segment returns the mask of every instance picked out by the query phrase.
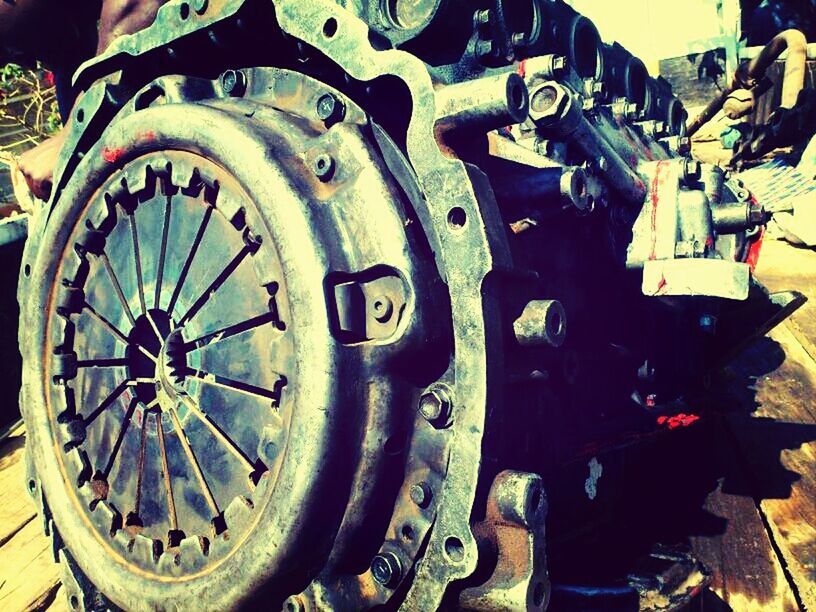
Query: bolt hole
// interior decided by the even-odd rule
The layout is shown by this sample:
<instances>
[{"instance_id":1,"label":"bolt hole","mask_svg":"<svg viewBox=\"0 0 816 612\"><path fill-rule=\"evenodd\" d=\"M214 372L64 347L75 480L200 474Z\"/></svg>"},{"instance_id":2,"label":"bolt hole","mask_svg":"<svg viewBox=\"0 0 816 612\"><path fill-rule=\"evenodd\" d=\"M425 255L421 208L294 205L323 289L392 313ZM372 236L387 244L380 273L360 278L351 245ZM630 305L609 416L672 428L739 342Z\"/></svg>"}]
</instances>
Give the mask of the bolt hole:
<instances>
[{"instance_id":1,"label":"bolt hole","mask_svg":"<svg viewBox=\"0 0 816 612\"><path fill-rule=\"evenodd\" d=\"M579 197L583 197L586 192L586 184L582 177L578 176L576 179L576 192Z\"/></svg>"},{"instance_id":2,"label":"bolt hole","mask_svg":"<svg viewBox=\"0 0 816 612\"><path fill-rule=\"evenodd\" d=\"M85 117L84 114L84 110L81 108L77 110L76 117L78 123L82 123L83 122Z\"/></svg>"},{"instance_id":3,"label":"bolt hole","mask_svg":"<svg viewBox=\"0 0 816 612\"><path fill-rule=\"evenodd\" d=\"M188 3L185 2L180 4L179 10L180 18L184 20L188 19L190 12L190 7Z\"/></svg>"},{"instance_id":4,"label":"bolt hole","mask_svg":"<svg viewBox=\"0 0 816 612\"><path fill-rule=\"evenodd\" d=\"M23 270L25 277L30 277L31 271L31 267L29 264L25 264Z\"/></svg>"},{"instance_id":5,"label":"bolt hole","mask_svg":"<svg viewBox=\"0 0 816 612\"><path fill-rule=\"evenodd\" d=\"M544 583L540 582L536 584L534 589L533 598L534 605L537 607L541 606L544 602L545 595L546 593Z\"/></svg>"},{"instance_id":6,"label":"bolt hole","mask_svg":"<svg viewBox=\"0 0 816 612\"><path fill-rule=\"evenodd\" d=\"M463 228L467 220L467 216L465 210L460 207L453 207L449 212L447 218L448 226L453 230L459 230Z\"/></svg>"},{"instance_id":7,"label":"bolt hole","mask_svg":"<svg viewBox=\"0 0 816 612\"><path fill-rule=\"evenodd\" d=\"M402 432L398 432L392 435L385 441L383 449L387 455L399 455L405 450L407 443L407 434L403 430Z\"/></svg>"},{"instance_id":8,"label":"bolt hole","mask_svg":"<svg viewBox=\"0 0 816 612\"><path fill-rule=\"evenodd\" d=\"M451 561L460 562L464 559L465 553L464 544L458 537L450 536L445 540L444 547L445 553Z\"/></svg>"},{"instance_id":9,"label":"bolt hole","mask_svg":"<svg viewBox=\"0 0 816 612\"><path fill-rule=\"evenodd\" d=\"M28 481L28 487L29 491L33 493L36 489L36 482L33 478Z\"/></svg>"},{"instance_id":10,"label":"bolt hole","mask_svg":"<svg viewBox=\"0 0 816 612\"><path fill-rule=\"evenodd\" d=\"M525 98L524 91L522 85L517 83L511 87L510 97L511 103L515 109L520 110L524 109L525 102Z\"/></svg>"},{"instance_id":11,"label":"bolt hole","mask_svg":"<svg viewBox=\"0 0 816 612\"><path fill-rule=\"evenodd\" d=\"M338 25L335 18L328 18L324 24L323 29L323 33L326 38L332 38L336 34Z\"/></svg>"},{"instance_id":12,"label":"bolt hole","mask_svg":"<svg viewBox=\"0 0 816 612\"><path fill-rule=\"evenodd\" d=\"M79 605L79 601L76 595L71 595L69 598L69 603L71 608L75 610L78 609Z\"/></svg>"},{"instance_id":13,"label":"bolt hole","mask_svg":"<svg viewBox=\"0 0 816 612\"><path fill-rule=\"evenodd\" d=\"M529 515L534 515L538 510L540 506L542 499L542 495L541 486L535 485L531 491L528 501L528 506L527 511Z\"/></svg>"},{"instance_id":14,"label":"bolt hole","mask_svg":"<svg viewBox=\"0 0 816 612\"><path fill-rule=\"evenodd\" d=\"M404 524L401 529L401 534L404 540L411 542L415 539L415 535L414 531L410 524Z\"/></svg>"},{"instance_id":15,"label":"bolt hole","mask_svg":"<svg viewBox=\"0 0 816 612\"><path fill-rule=\"evenodd\" d=\"M564 322L560 312L553 310L549 317L549 322L550 334L555 337L560 336L563 330L563 326Z\"/></svg>"}]
</instances>

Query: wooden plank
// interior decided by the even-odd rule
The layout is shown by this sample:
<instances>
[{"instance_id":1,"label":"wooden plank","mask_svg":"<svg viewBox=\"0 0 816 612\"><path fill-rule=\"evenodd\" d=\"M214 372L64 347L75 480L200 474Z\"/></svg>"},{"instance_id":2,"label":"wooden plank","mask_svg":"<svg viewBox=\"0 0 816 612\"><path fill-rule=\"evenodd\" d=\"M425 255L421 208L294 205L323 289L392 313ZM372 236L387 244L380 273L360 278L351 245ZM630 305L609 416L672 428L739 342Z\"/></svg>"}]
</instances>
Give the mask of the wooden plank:
<instances>
[{"instance_id":1,"label":"wooden plank","mask_svg":"<svg viewBox=\"0 0 816 612\"><path fill-rule=\"evenodd\" d=\"M0 609L12 611L38 609L52 602L59 586L59 566L54 563L50 541L43 535L41 526L38 521L30 521L0 549Z\"/></svg>"},{"instance_id":2,"label":"wooden plank","mask_svg":"<svg viewBox=\"0 0 816 612\"><path fill-rule=\"evenodd\" d=\"M29 522L34 519L36 512L35 508L25 488L24 436L18 435L6 439L0 448L0 547L9 540Z\"/></svg>"},{"instance_id":3,"label":"wooden plank","mask_svg":"<svg viewBox=\"0 0 816 612\"><path fill-rule=\"evenodd\" d=\"M810 610L816 609L816 413L816 363L791 332L787 325L783 323L772 332L769 339L748 351L733 368L737 375L764 372L757 377L755 387L755 409L752 415L731 413L729 423L736 437L759 507L767 522L771 536L781 555L803 603Z\"/></svg>"},{"instance_id":4,"label":"wooden plank","mask_svg":"<svg viewBox=\"0 0 816 612\"><path fill-rule=\"evenodd\" d=\"M746 496L724 492L722 479L716 489L706 499L704 509L713 515L726 520L725 530L718 535L691 536L690 541L696 556L712 571L713 577L710 591L729 608L715 606L709 593L704 609L761 610L793 611L798 609L794 596L787 582L781 565L774 553L760 516L752 499Z\"/></svg>"},{"instance_id":5,"label":"wooden plank","mask_svg":"<svg viewBox=\"0 0 816 612\"><path fill-rule=\"evenodd\" d=\"M46 612L69 612L71 609L67 600L64 586L60 585L54 596L53 601L45 607Z\"/></svg>"},{"instance_id":6,"label":"wooden plank","mask_svg":"<svg viewBox=\"0 0 816 612\"><path fill-rule=\"evenodd\" d=\"M791 331L812 358L816 360L816 250L797 247L783 241L773 240L766 240L762 246L757 269L757 274L762 283L771 291L797 290L807 296L809 301L796 312L787 323Z\"/></svg>"}]
</instances>

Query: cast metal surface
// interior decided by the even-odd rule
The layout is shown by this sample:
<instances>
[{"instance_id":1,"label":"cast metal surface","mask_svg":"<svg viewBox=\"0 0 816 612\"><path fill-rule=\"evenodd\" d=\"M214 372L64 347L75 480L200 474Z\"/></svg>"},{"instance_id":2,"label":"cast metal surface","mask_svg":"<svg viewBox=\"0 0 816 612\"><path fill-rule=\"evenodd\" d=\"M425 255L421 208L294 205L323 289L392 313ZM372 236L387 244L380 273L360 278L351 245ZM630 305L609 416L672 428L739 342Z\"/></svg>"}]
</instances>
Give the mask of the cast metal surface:
<instances>
[{"instance_id":1,"label":"cast metal surface","mask_svg":"<svg viewBox=\"0 0 816 612\"><path fill-rule=\"evenodd\" d=\"M673 363L679 321L728 316L728 301L748 298L750 233L765 217L740 187L684 156L684 110L664 81L650 79L642 63L619 46L604 48L593 24L561 1L496 2L482 9L444 0L336 3L326 0L212 0L165 3L150 28L122 39L80 69L74 80L82 88L55 175L51 201L33 216L20 279L21 349L26 365L21 404L29 430L29 488L41 508L74 608L221 609L263 604L288 610L394 608L406 609L544 609L551 596L543 521L561 467L590 444L615 446L623 428L655 429L642 398L658 395L669 406L707 367ZM603 396L607 422L597 432L574 423L595 400ZM696 355L712 332L694 327L681 333L685 354ZM633 311L663 342L650 343L631 321ZM600 362L616 378L597 376Z\"/></svg>"}]
</instances>

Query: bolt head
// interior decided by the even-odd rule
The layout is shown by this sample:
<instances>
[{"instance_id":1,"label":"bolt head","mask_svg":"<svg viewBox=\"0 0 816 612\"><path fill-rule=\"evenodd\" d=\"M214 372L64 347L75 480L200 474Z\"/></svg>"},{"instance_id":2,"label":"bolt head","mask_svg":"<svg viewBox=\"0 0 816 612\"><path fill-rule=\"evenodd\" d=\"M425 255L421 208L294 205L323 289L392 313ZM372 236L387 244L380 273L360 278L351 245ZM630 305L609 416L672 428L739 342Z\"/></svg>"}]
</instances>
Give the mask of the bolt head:
<instances>
[{"instance_id":1,"label":"bolt head","mask_svg":"<svg viewBox=\"0 0 816 612\"><path fill-rule=\"evenodd\" d=\"M375 556L371 564L371 572L374 579L379 583L387 587L393 587L399 582L402 572L401 564L398 557L393 552L385 552Z\"/></svg>"},{"instance_id":2,"label":"bolt head","mask_svg":"<svg viewBox=\"0 0 816 612\"><path fill-rule=\"evenodd\" d=\"M238 97L242 96L246 90L247 83L245 74L239 70L233 70L231 69L226 71L221 75L220 80L223 91L229 96Z\"/></svg>"},{"instance_id":3,"label":"bolt head","mask_svg":"<svg viewBox=\"0 0 816 612\"><path fill-rule=\"evenodd\" d=\"M530 106L529 115L532 120L537 126L542 127L548 126L558 122L563 116L567 110L570 100L569 94L563 87L554 82L545 82L533 89L530 96Z\"/></svg>"},{"instance_id":4,"label":"bolt head","mask_svg":"<svg viewBox=\"0 0 816 612\"><path fill-rule=\"evenodd\" d=\"M701 178L702 166L700 161L695 159L686 159L684 163L684 177L686 181L697 181Z\"/></svg>"},{"instance_id":5,"label":"bolt head","mask_svg":"<svg viewBox=\"0 0 816 612\"><path fill-rule=\"evenodd\" d=\"M345 114L345 106L343 102L332 93L325 93L319 97L316 106L316 111L319 118L321 120L329 126L334 124L342 120Z\"/></svg>"},{"instance_id":6,"label":"bolt head","mask_svg":"<svg viewBox=\"0 0 816 612\"><path fill-rule=\"evenodd\" d=\"M700 327L705 331L711 333L715 332L716 324L716 318L712 315L708 314L704 314L700 316L699 323Z\"/></svg>"},{"instance_id":7,"label":"bolt head","mask_svg":"<svg viewBox=\"0 0 816 612\"><path fill-rule=\"evenodd\" d=\"M423 509L428 507L432 499L432 491L429 485L423 481L413 485L410 490L410 497L414 504Z\"/></svg>"},{"instance_id":8,"label":"bolt head","mask_svg":"<svg viewBox=\"0 0 816 612\"><path fill-rule=\"evenodd\" d=\"M552 64L552 70L553 76L557 78L563 76L563 74L567 69L568 64L566 57L562 56L558 56L553 59Z\"/></svg>"},{"instance_id":9,"label":"bolt head","mask_svg":"<svg viewBox=\"0 0 816 612\"><path fill-rule=\"evenodd\" d=\"M490 9L481 9L476 11L474 15L474 20L476 24L481 26L488 25L491 21L492 18Z\"/></svg>"},{"instance_id":10,"label":"bolt head","mask_svg":"<svg viewBox=\"0 0 816 612\"><path fill-rule=\"evenodd\" d=\"M527 36L522 32L517 32L512 35L511 40L513 46L517 47L521 47L527 44Z\"/></svg>"},{"instance_id":11,"label":"bolt head","mask_svg":"<svg viewBox=\"0 0 816 612\"><path fill-rule=\"evenodd\" d=\"M452 404L449 393L440 386L431 389L422 395L419 406L420 412L424 418L437 428L447 426L449 422L451 414Z\"/></svg>"}]
</instances>

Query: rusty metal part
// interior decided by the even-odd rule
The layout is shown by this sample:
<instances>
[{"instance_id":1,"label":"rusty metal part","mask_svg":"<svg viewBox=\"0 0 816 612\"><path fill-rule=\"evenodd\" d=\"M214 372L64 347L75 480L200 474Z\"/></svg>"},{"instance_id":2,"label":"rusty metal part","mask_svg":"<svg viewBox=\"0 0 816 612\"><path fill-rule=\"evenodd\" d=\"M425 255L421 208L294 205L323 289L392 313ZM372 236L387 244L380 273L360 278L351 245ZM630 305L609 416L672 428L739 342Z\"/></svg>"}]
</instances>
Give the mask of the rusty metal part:
<instances>
[{"instance_id":1,"label":"rusty metal part","mask_svg":"<svg viewBox=\"0 0 816 612\"><path fill-rule=\"evenodd\" d=\"M715 116L733 92L739 89L751 89L762 79L771 63L787 49L788 53L785 62L785 71L783 85L781 107L790 109L796 104L799 93L804 87L807 42L803 33L798 30L790 29L777 34L763 49L758 55L737 69L730 84L720 92L716 98L712 100L688 126L686 135L690 137Z\"/></svg>"},{"instance_id":2,"label":"rusty metal part","mask_svg":"<svg viewBox=\"0 0 816 612\"><path fill-rule=\"evenodd\" d=\"M548 345L554 347L562 346L566 336L566 314L561 303L555 300L533 300L526 305L520 317L514 321L513 328L517 341L523 346L531 346Z\"/></svg>"},{"instance_id":3,"label":"rusty metal part","mask_svg":"<svg viewBox=\"0 0 816 612\"><path fill-rule=\"evenodd\" d=\"M547 511L547 500L541 479L538 475L507 470L497 475L491 487L487 503L487 517L474 528L479 544L493 564L489 577L482 585L467 588L459 595L459 603L462 610L482 610L493 611L516 610L543 610L547 608L550 595L550 584L547 572L544 521Z\"/></svg>"},{"instance_id":4,"label":"rusty metal part","mask_svg":"<svg viewBox=\"0 0 816 612\"><path fill-rule=\"evenodd\" d=\"M65 586L79 610L98 603L121 608L281 606L288 610L398 608L544 609L550 594L544 550L544 477L559 486L562 467L588 447L609 442L624 422L651 432L630 397L653 395L661 374L639 376L640 361L609 355L609 347L653 360L698 335L695 295L735 297L746 287L745 230L712 222L713 206L730 205L733 193L714 170L676 156L686 145L683 107L663 82L647 79L643 110L637 77L614 96L593 24L562 2L501 1L475 11L466 3L303 0L172 0L162 6L152 27L118 41L76 75L82 89L55 174L51 202L33 219L20 277L21 349L27 367L22 397L30 444L29 484L66 571ZM713 289L693 279L706 266L729 279ZM706 360L683 344L687 363L704 370ZM613 433L586 427L587 411ZM527 59L528 83L516 72L515 59ZM665 336L645 345L643 329L658 330ZM624 269L627 250L636 252L635 270ZM640 294L631 280L644 268Z\"/></svg>"},{"instance_id":5,"label":"rusty metal part","mask_svg":"<svg viewBox=\"0 0 816 612\"><path fill-rule=\"evenodd\" d=\"M528 91L523 79L516 73L502 73L446 86L437 91L436 100L436 128L442 131L459 129L485 132L519 123L527 117L529 106Z\"/></svg>"}]
</instances>

